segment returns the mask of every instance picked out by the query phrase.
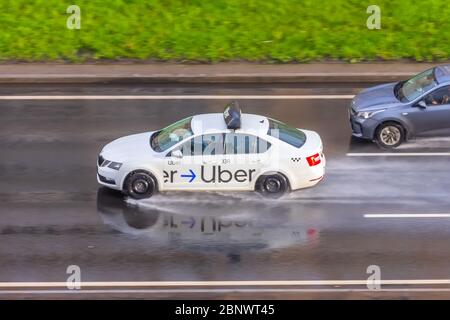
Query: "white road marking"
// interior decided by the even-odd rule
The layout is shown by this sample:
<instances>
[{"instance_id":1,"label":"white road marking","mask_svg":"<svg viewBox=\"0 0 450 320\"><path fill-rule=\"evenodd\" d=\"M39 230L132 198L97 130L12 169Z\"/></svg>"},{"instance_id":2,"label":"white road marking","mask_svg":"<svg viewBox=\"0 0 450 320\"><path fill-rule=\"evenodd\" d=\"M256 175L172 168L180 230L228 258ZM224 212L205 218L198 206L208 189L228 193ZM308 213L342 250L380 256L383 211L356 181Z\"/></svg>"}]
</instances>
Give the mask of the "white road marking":
<instances>
[{"instance_id":1,"label":"white road marking","mask_svg":"<svg viewBox=\"0 0 450 320\"><path fill-rule=\"evenodd\" d=\"M347 153L346 155L350 157L380 157L384 156L403 157L407 157L428 156L426 157L433 156L450 156L450 152L416 152L414 153Z\"/></svg>"},{"instance_id":2,"label":"white road marking","mask_svg":"<svg viewBox=\"0 0 450 320\"><path fill-rule=\"evenodd\" d=\"M364 214L364 218L450 218L450 214L444 214L441 213L437 214Z\"/></svg>"},{"instance_id":3,"label":"white road marking","mask_svg":"<svg viewBox=\"0 0 450 320\"><path fill-rule=\"evenodd\" d=\"M71 294L133 294L156 293L236 293L310 293L349 292L381 293L384 292L402 292L406 293L413 292L450 292L450 288L398 288L374 290L364 289L337 289L292 289L288 288L284 289L267 289L263 288L259 289L250 289L230 288L228 289L133 289L129 290L125 289L111 290L68 290L70 289L61 290L0 290L0 294Z\"/></svg>"},{"instance_id":4,"label":"white road marking","mask_svg":"<svg viewBox=\"0 0 450 320\"><path fill-rule=\"evenodd\" d=\"M89 282L81 282L80 285L83 288L94 288L98 287L102 288L139 287L226 287L235 286L233 287L252 286L337 286L366 285L368 280L277 280L275 281L111 281ZM67 282L0 282L0 289L13 288L66 288ZM405 280L380 280L380 285L450 285L450 279L407 279Z\"/></svg>"},{"instance_id":5,"label":"white road marking","mask_svg":"<svg viewBox=\"0 0 450 320\"><path fill-rule=\"evenodd\" d=\"M355 95L5 95L0 96L0 100L228 100L232 99L249 100L313 100L346 99L352 99Z\"/></svg>"}]
</instances>

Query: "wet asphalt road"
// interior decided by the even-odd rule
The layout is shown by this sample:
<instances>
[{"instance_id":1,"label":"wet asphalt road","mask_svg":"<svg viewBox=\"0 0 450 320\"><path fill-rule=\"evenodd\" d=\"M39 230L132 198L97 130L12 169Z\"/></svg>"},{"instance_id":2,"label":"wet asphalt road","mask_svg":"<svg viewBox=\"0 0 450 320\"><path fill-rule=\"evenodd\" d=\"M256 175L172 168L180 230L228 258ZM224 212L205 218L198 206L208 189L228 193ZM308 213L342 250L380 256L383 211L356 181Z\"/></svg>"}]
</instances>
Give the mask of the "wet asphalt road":
<instances>
[{"instance_id":1,"label":"wet asphalt road","mask_svg":"<svg viewBox=\"0 0 450 320\"><path fill-rule=\"evenodd\" d=\"M105 143L121 136L160 128L181 118L198 113L221 112L226 101L216 100L113 100L22 101L0 101L0 282L66 282L68 265L79 265L83 281L196 281L341 280L367 280L367 266L379 265L383 280L450 279L450 218L365 218L364 214L415 214L450 213L450 156L423 157L419 155L403 157L385 157L373 144L351 140L347 112L348 100L246 100L240 103L244 112L266 115L298 127L318 131L322 137L327 158L327 176L317 187L294 192L279 200L264 200L252 193L168 193L138 202L125 199L119 194L99 187L95 179L97 154ZM450 298L449 285L399 285L388 288L400 291L373 293L364 291L365 286L288 286L293 292L269 291L280 287L260 284L250 292L239 292L239 285L223 292L207 287L204 291L186 292L184 287L171 287L172 292L129 285L126 292L104 288L97 293L70 293L61 291L34 293L19 287L0 288L0 298L30 297L34 298L107 297L168 297L221 298L225 297L298 298L370 298L382 296L392 298ZM91 87L77 86L0 86L0 95L77 94L353 94L360 89L356 86L312 87L250 85L155 85L108 85ZM421 137L400 148L397 152L450 152L450 138L444 135L439 137ZM372 157L349 157L347 153L378 153Z\"/></svg>"}]
</instances>

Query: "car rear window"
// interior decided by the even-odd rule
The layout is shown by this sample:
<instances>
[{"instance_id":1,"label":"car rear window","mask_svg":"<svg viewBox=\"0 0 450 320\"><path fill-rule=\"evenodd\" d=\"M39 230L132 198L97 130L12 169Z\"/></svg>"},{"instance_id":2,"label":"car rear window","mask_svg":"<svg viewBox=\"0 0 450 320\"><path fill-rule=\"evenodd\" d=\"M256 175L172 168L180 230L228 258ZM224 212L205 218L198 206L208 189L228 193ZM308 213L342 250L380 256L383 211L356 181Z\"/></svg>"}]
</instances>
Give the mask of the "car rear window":
<instances>
[{"instance_id":1,"label":"car rear window","mask_svg":"<svg viewBox=\"0 0 450 320\"><path fill-rule=\"evenodd\" d=\"M296 128L291 127L281 122L272 119L268 119L269 121L269 129L267 134L293 146L299 148L304 145L306 141L306 137L305 133L300 130Z\"/></svg>"}]
</instances>

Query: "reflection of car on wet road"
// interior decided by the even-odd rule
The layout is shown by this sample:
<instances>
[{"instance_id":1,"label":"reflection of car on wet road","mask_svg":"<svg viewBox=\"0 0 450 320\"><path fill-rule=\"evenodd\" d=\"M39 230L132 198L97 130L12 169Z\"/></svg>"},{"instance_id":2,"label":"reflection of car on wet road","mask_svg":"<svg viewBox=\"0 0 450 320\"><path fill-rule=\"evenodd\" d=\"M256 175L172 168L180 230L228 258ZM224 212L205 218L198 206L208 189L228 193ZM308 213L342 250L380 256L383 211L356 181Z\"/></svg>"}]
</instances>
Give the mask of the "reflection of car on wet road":
<instances>
[{"instance_id":1,"label":"reflection of car on wet road","mask_svg":"<svg viewBox=\"0 0 450 320\"><path fill-rule=\"evenodd\" d=\"M353 100L350 109L350 120L354 136L375 141L383 148L393 148L398 146L404 141L421 133L437 130L450 129L450 65L433 68L423 72L406 81L381 85L361 91Z\"/></svg>"},{"instance_id":2,"label":"reflection of car on wet road","mask_svg":"<svg viewBox=\"0 0 450 320\"><path fill-rule=\"evenodd\" d=\"M278 197L287 191L314 186L323 178L325 165L321 138L316 132L297 129L275 120L261 116L249 114L242 114L236 103L231 103L222 114L218 113L198 115L181 120L161 130L128 136L115 140L104 147L98 158L98 183L111 188L123 191L130 196L137 199L151 197L155 191L180 190L255 190L264 195Z\"/></svg>"},{"instance_id":3,"label":"reflection of car on wet road","mask_svg":"<svg viewBox=\"0 0 450 320\"><path fill-rule=\"evenodd\" d=\"M319 231L314 227L305 223L300 225L294 218L299 215L292 213L292 207L281 205L277 203L272 206L267 203L263 204L259 201L237 201L234 205L241 214L235 214L224 211L222 205L212 209L210 204L196 202L191 204L184 201L173 207L160 209L159 205L152 206L152 202L145 202L126 201L118 192L104 188L99 188L97 195L97 209L104 223L120 233L125 234L145 240L150 240L153 246L163 247L169 245L178 247L183 250L224 252L230 254L238 254L242 252L284 248L297 245L303 245L312 247L318 244L319 238ZM222 202L223 198L216 196L215 201ZM167 202L172 203L168 197L164 197ZM279 212L274 212L275 205Z\"/></svg>"}]
</instances>

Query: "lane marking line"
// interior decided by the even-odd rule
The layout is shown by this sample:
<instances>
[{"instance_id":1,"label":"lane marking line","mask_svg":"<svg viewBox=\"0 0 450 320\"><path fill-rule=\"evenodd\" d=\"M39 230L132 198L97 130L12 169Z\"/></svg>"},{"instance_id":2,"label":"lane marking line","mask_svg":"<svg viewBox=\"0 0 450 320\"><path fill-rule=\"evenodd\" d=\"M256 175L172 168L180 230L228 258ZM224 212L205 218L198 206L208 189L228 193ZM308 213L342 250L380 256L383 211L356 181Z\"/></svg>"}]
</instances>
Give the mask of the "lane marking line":
<instances>
[{"instance_id":1,"label":"lane marking line","mask_svg":"<svg viewBox=\"0 0 450 320\"><path fill-rule=\"evenodd\" d=\"M287 289L241 289L237 288L235 289L229 288L231 289L152 289L124 290L82 290L84 289L71 290L67 289L63 290L14 290L0 291L0 295L3 294L128 294L161 293L171 293L175 294L180 293L317 293L352 292L378 293L389 292L401 292L405 293L412 292L450 292L450 288L398 288L374 290L364 289Z\"/></svg>"},{"instance_id":2,"label":"lane marking line","mask_svg":"<svg viewBox=\"0 0 450 320\"><path fill-rule=\"evenodd\" d=\"M244 286L338 286L361 285L366 285L368 280L277 280L275 281L110 281L88 282L81 282L79 286L88 288L101 287L188 287L194 287L203 286L208 287L217 286L224 286L228 287L233 286L237 287ZM67 287L67 282L0 282L0 289L5 288L48 288ZM413 279L409 280L380 280L380 285L446 285L450 284L450 279Z\"/></svg>"},{"instance_id":3,"label":"lane marking line","mask_svg":"<svg viewBox=\"0 0 450 320\"><path fill-rule=\"evenodd\" d=\"M450 214L364 214L364 218L450 218Z\"/></svg>"},{"instance_id":4,"label":"lane marking line","mask_svg":"<svg viewBox=\"0 0 450 320\"><path fill-rule=\"evenodd\" d=\"M341 99L352 99L355 95L5 95L0 96L0 100L228 100L232 99L249 100L312 100L316 99L318 100Z\"/></svg>"},{"instance_id":5,"label":"lane marking line","mask_svg":"<svg viewBox=\"0 0 450 320\"><path fill-rule=\"evenodd\" d=\"M412 157L419 156L450 156L450 152L417 152L413 153L409 152L410 153L347 153L346 156L353 157L376 157L387 156L391 156L395 157L396 156L403 157L408 156Z\"/></svg>"}]
</instances>

